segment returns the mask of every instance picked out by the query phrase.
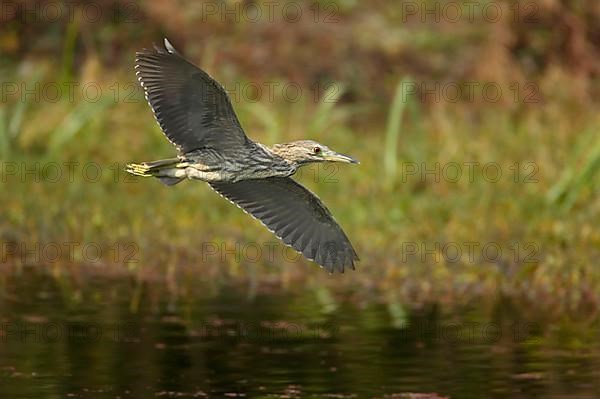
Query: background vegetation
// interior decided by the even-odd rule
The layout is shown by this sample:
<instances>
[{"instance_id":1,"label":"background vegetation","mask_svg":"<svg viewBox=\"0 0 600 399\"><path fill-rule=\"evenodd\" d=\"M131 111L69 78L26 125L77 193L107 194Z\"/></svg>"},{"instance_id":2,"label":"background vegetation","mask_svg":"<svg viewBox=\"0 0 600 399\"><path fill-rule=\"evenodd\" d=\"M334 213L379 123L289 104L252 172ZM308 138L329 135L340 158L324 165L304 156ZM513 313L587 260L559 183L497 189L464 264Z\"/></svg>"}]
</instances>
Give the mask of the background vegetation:
<instances>
[{"instance_id":1,"label":"background vegetation","mask_svg":"<svg viewBox=\"0 0 600 399\"><path fill-rule=\"evenodd\" d=\"M163 281L178 295L194 289L188 281L246 284L254 289L312 287L325 295L340 291L357 293L357 301L376 299L390 304L435 301L457 303L493 296L513 296L551 309L595 314L600 301L600 275L596 267L600 253L600 161L599 70L600 4L594 1L480 2L471 14L464 3L457 19L451 2L400 2L339 0L331 2L293 2L294 9L282 10L286 2L277 4L269 17L265 2L142 2L110 1L95 3L101 14L75 1L62 6L60 18L52 18L50 2L19 2L3 11L0 33L2 100L0 107L0 154L2 161L0 240L3 246L2 272L10 276L32 265L48 270L75 298L82 293L89 275L130 275L135 286L151 279ZM298 177L323 198L353 240L362 259L356 272L329 276L309 262L289 256L279 246L275 258L255 261L243 253L245 243L275 242L271 234L200 184L185 183L171 189L152 181L130 179L121 172L125 163L170 157L174 150L162 136L136 82L133 69L135 51L159 41L166 36L183 53L225 84L248 135L267 144L309 137L362 160L361 166L310 170ZM98 244L104 254L93 262L80 249L51 262L43 250L53 243L65 248L65 243ZM488 257L478 248L474 257L449 255L448 245L474 243L480 248L491 242L503 255ZM483 172L489 164L503 173L496 181ZM297 99L280 89L291 85L303 91ZM463 175L458 179L448 165L460 165ZM207 244L219 247L218 254L207 256ZM264 14L256 19L250 7L259 7ZM237 243L241 256L226 254ZM467 164L475 165L472 178L467 178ZM500 89L500 96L490 95L484 88ZM268 84L275 85L274 96L267 95ZM302 17L293 17L297 6Z\"/></svg>"}]
</instances>

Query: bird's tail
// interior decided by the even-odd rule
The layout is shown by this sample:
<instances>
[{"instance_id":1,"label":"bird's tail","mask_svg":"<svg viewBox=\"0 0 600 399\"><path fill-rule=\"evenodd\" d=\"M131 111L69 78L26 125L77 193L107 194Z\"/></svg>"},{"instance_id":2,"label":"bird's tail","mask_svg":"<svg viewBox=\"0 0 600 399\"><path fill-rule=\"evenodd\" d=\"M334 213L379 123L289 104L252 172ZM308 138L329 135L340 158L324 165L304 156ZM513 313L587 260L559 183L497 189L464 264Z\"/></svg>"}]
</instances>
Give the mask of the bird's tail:
<instances>
[{"instance_id":1,"label":"bird's tail","mask_svg":"<svg viewBox=\"0 0 600 399\"><path fill-rule=\"evenodd\" d=\"M157 177L163 183L170 186L178 183L185 178L185 174L181 167L184 167L179 158L170 158L172 159L167 159L148 162L127 164L125 170L129 173L137 176L148 177Z\"/></svg>"}]
</instances>

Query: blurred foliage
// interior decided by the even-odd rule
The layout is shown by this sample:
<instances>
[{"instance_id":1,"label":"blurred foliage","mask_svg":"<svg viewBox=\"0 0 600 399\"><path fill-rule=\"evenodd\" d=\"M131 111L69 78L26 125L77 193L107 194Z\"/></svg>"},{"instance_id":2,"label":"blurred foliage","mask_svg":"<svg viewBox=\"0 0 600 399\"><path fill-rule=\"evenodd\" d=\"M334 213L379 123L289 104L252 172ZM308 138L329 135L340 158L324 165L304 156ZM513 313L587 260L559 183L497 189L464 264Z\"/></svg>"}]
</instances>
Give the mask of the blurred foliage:
<instances>
[{"instance_id":1,"label":"blurred foliage","mask_svg":"<svg viewBox=\"0 0 600 399\"><path fill-rule=\"evenodd\" d=\"M140 2L105 0L92 2L23 1L7 4L1 16L0 47L4 64L19 63L26 59L47 59L61 53L64 65L81 71L89 58L95 58L105 68L130 68L133 52L167 35L192 59L201 61L204 66L260 82L273 78L285 78L310 88L336 81L345 83L344 102L375 102L371 110L375 112L394 95L395 82L399 76L411 75L416 82L495 82L506 88L515 83L535 82L542 89L534 98L541 101L558 96L578 104L598 99L600 5L594 0L546 0L519 2L515 0L470 2L436 0L385 2L287 0L280 2L226 0L212 1L166 1ZM505 97L505 106L521 106L512 102ZM73 45L76 53L68 52Z\"/></svg>"},{"instance_id":2,"label":"blurred foliage","mask_svg":"<svg viewBox=\"0 0 600 399\"><path fill-rule=\"evenodd\" d=\"M388 300L395 323L402 323L404 312L398 301L424 301L431 297L460 302L465 294L484 295L494 292L534 297L559 310L594 309L600 304L600 276L593 266L600 253L599 152L598 82L600 2L542 0L523 10L516 1L498 2L504 16L491 22L480 15L455 22L409 12L409 2L297 1L306 17L292 23L277 9L272 20L263 16L258 21L207 12L209 4L237 8L266 2L104 1L96 3L104 13L97 19L84 14L86 3L70 2L74 16L50 21L28 10L54 3L25 1L12 12L2 12L0 34L0 66L4 79L0 117L0 156L17 169L3 169L0 197L4 209L0 217L0 240L5 243L96 242L109 246L117 242L137 244L137 261L106 262L106 272L120 270L142 278L192 276L215 284L232 278L287 287L299 277L348 289L357 284L365 292L377 291ZM362 160L361 166L334 169L335 184L311 177L310 169L298 178L321 195L355 243L362 260L358 272L343 276L323 277L313 265L308 271L282 259L256 265L230 257L220 261L204 258L200 242L221 242L234 249L237 242L274 242L272 235L200 184L185 183L171 190L153 181L131 179L121 172L125 162L166 158L174 151L162 137L132 73L134 52L166 36L184 53L229 87L234 82L297 84L309 93L293 103L280 94L251 101L246 97L232 101L250 137L268 143L311 137ZM498 261L449 262L438 248L436 258L406 258L406 243L460 243L473 241L499 243L505 255ZM423 166L496 162L505 174L493 184L477 168L474 178L455 181L421 176ZM471 84L496 83L504 94L499 102L485 101L479 91L470 99L463 93L456 102L427 93L437 84ZM96 98L78 88L70 99L65 93L56 102L24 93L37 84L64 88L73 82L99 89ZM44 165L76 163L74 177L53 180ZM50 265L57 276L82 273L77 259ZM102 171L93 179L82 169L91 162ZM533 244L534 252L515 252L515 243ZM28 263L16 257L7 263L18 269ZM428 8L457 3L426 1ZM319 301L331 301L327 290L319 291ZM23 177L24 168L38 169L31 175ZM419 168L419 174L411 174L408 166Z\"/></svg>"}]
</instances>

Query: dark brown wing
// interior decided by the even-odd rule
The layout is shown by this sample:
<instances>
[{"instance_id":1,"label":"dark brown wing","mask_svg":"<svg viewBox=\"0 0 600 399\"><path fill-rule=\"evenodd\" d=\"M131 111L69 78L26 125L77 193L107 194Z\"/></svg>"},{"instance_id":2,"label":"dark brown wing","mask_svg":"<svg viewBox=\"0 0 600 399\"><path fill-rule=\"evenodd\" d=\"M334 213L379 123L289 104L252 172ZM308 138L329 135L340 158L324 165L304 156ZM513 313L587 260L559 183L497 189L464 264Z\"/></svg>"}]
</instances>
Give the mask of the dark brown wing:
<instances>
[{"instance_id":1,"label":"dark brown wing","mask_svg":"<svg viewBox=\"0 0 600 399\"><path fill-rule=\"evenodd\" d=\"M247 180L231 183L210 183L211 187L220 194L260 221L286 244L300 252L307 258L316 262L330 272L336 270L343 272L345 266L354 269L354 263L358 257L349 240L329 211L319 199L308 190L290 178L273 177L265 179Z\"/></svg>"},{"instance_id":2,"label":"dark brown wing","mask_svg":"<svg viewBox=\"0 0 600 399\"><path fill-rule=\"evenodd\" d=\"M165 38L165 48L145 49L136 54L136 73L157 120L166 136L183 154L199 148L207 147L223 152L244 146L249 142L237 118L230 101L223 87L206 73L182 57Z\"/></svg>"}]
</instances>

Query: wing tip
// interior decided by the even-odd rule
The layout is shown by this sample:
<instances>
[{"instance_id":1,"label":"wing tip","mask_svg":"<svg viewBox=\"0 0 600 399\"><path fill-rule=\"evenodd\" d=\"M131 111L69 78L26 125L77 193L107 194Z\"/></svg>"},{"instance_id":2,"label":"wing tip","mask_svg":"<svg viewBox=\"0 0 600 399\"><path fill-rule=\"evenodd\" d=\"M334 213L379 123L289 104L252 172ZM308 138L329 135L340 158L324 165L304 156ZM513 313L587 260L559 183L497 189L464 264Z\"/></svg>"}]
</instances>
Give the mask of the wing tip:
<instances>
[{"instance_id":1,"label":"wing tip","mask_svg":"<svg viewBox=\"0 0 600 399\"><path fill-rule=\"evenodd\" d=\"M290 247L302 255L308 260L313 262L319 266L330 275L336 272L343 274L346 269L356 270L354 262L360 259L342 230L341 235L328 241L323 241L320 235L312 235L309 241L300 240L304 235L293 234L296 230L288 231L282 230L272 223L268 223L264 215L256 210L249 209L240 201L239 194L234 195L226 188L235 185L243 184L244 180L236 183L209 183L210 187L218 194L234 205L241 209L247 214L257 220L266 228L276 236L286 245ZM284 177L285 181L292 180ZM257 184L255 180L253 184ZM307 191L304 187L300 186Z\"/></svg>"},{"instance_id":2,"label":"wing tip","mask_svg":"<svg viewBox=\"0 0 600 399\"><path fill-rule=\"evenodd\" d=\"M321 255L319 258L319 252L313 256L308 256L301 252L307 259L315 263L325 270L328 274L332 275L336 272L344 274L345 270L356 270L355 263L358 259L357 255L353 250L352 253L344 253L337 257L332 258L326 255Z\"/></svg>"},{"instance_id":3,"label":"wing tip","mask_svg":"<svg viewBox=\"0 0 600 399\"><path fill-rule=\"evenodd\" d=\"M163 40L163 47L155 43L152 44L152 49L144 48L136 52L136 60L140 58L154 55L159 54L173 54L182 57L181 53L179 53L171 42L165 37Z\"/></svg>"},{"instance_id":4,"label":"wing tip","mask_svg":"<svg viewBox=\"0 0 600 399\"><path fill-rule=\"evenodd\" d=\"M165 37L164 40L164 44L165 48L169 53L181 56L181 55L175 48L169 40Z\"/></svg>"}]
</instances>

